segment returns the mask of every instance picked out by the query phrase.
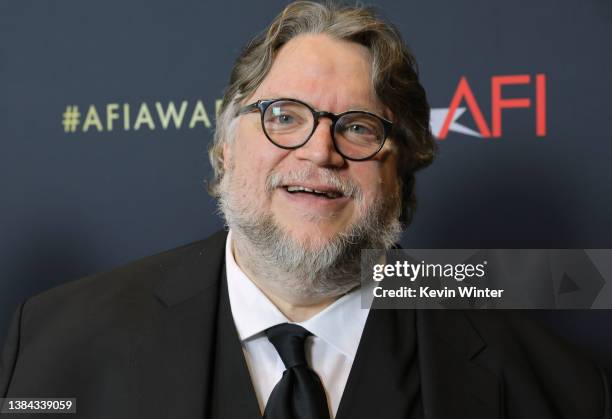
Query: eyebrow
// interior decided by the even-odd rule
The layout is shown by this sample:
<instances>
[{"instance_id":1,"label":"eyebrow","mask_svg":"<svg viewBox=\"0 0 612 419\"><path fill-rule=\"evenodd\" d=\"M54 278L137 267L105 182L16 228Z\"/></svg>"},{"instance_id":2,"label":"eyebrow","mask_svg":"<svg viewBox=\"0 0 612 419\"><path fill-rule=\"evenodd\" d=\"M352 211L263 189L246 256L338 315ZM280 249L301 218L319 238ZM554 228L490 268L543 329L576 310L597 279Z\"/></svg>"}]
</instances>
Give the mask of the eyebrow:
<instances>
[{"instance_id":1,"label":"eyebrow","mask_svg":"<svg viewBox=\"0 0 612 419\"><path fill-rule=\"evenodd\" d=\"M377 106L372 107L366 106L359 104L353 103L347 109L340 112L339 113L350 111L364 111L377 114L387 119L387 117L383 108L375 107ZM306 103L310 106L316 110L320 111L323 110L313 105L308 101L294 95L288 94L270 94L260 99L278 99L282 98L287 99L295 99Z\"/></svg>"}]
</instances>

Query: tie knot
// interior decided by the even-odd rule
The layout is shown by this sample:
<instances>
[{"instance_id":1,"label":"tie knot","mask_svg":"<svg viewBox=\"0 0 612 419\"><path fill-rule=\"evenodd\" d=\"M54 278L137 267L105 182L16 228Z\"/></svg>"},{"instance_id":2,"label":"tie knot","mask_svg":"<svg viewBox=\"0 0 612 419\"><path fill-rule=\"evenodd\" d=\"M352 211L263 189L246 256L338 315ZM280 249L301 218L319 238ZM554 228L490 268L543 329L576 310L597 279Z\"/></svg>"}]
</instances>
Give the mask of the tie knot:
<instances>
[{"instance_id":1,"label":"tie knot","mask_svg":"<svg viewBox=\"0 0 612 419\"><path fill-rule=\"evenodd\" d=\"M311 333L299 325L284 323L269 328L265 332L270 342L273 344L287 369L300 365L307 365L304 346L305 340Z\"/></svg>"}]
</instances>

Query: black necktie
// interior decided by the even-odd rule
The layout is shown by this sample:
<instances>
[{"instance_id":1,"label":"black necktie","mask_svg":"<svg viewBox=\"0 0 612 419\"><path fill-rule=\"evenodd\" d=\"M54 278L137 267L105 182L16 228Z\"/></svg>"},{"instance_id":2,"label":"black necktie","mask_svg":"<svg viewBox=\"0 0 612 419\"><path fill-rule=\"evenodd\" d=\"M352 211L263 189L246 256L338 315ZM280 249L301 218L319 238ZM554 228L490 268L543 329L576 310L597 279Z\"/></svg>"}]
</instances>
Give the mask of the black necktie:
<instances>
[{"instance_id":1,"label":"black necktie","mask_svg":"<svg viewBox=\"0 0 612 419\"><path fill-rule=\"evenodd\" d=\"M329 413L324 389L318 375L307 365L304 348L305 338L312 334L302 327L297 325L285 323L269 328L265 332L270 342L274 345L286 368L281 379L274 388L268 400L264 413L263 419L329 419Z\"/></svg>"}]
</instances>

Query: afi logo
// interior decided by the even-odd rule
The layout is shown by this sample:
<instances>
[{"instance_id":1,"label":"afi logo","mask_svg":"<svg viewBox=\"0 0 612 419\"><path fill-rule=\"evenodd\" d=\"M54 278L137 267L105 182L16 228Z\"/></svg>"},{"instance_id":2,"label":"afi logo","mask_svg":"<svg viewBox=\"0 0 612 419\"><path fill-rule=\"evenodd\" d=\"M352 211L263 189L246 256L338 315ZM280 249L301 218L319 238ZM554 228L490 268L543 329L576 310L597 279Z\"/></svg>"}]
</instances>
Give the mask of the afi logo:
<instances>
[{"instance_id":1,"label":"afi logo","mask_svg":"<svg viewBox=\"0 0 612 419\"><path fill-rule=\"evenodd\" d=\"M492 76L491 81L491 121L490 128L487 123L466 78L461 78L450 104L449 108L433 108L431 114L431 121L432 131L439 140L445 140L450 130L472 136L488 138L499 138L502 134L502 113L503 109L528 108L533 108L533 113L535 117L535 135L542 138L546 135L546 76L542 74L536 74L534 82L535 98L533 106L531 98L504 98L502 94L502 87L509 85L532 85L531 75L514 75ZM464 101L477 126L477 131L455 122L467 109L459 106Z\"/></svg>"}]
</instances>

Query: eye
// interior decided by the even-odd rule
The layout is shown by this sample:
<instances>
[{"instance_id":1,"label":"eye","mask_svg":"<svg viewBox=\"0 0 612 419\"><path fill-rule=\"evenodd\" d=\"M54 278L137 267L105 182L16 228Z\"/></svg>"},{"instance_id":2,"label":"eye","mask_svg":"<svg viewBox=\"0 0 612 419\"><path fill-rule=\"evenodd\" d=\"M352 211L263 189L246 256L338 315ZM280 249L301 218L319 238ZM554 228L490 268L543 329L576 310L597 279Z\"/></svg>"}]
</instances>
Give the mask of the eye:
<instances>
[{"instance_id":1,"label":"eye","mask_svg":"<svg viewBox=\"0 0 612 419\"><path fill-rule=\"evenodd\" d=\"M345 128L348 133L359 135L371 135L372 131L369 127L355 123L350 125Z\"/></svg>"},{"instance_id":2,"label":"eye","mask_svg":"<svg viewBox=\"0 0 612 419\"><path fill-rule=\"evenodd\" d=\"M383 127L375 118L368 114L354 112L344 115L337 123L335 132L341 140L345 140L353 145L370 147L378 144L384 135Z\"/></svg>"},{"instance_id":3,"label":"eye","mask_svg":"<svg viewBox=\"0 0 612 419\"><path fill-rule=\"evenodd\" d=\"M352 122L338 127L339 131L345 135L351 138L356 138L376 136L377 131L368 124L357 122Z\"/></svg>"},{"instance_id":4,"label":"eye","mask_svg":"<svg viewBox=\"0 0 612 419\"><path fill-rule=\"evenodd\" d=\"M279 127L283 126L285 127L295 125L301 123L300 115L293 110L285 106L271 106L269 110L266 113L266 118L265 120L267 124L271 124Z\"/></svg>"},{"instance_id":5,"label":"eye","mask_svg":"<svg viewBox=\"0 0 612 419\"><path fill-rule=\"evenodd\" d=\"M293 116L286 114L283 114L275 116L275 120L280 124L291 124L295 122L295 118Z\"/></svg>"}]
</instances>

